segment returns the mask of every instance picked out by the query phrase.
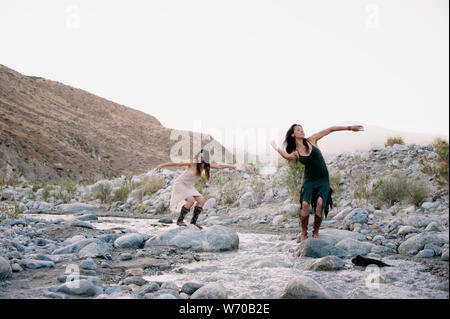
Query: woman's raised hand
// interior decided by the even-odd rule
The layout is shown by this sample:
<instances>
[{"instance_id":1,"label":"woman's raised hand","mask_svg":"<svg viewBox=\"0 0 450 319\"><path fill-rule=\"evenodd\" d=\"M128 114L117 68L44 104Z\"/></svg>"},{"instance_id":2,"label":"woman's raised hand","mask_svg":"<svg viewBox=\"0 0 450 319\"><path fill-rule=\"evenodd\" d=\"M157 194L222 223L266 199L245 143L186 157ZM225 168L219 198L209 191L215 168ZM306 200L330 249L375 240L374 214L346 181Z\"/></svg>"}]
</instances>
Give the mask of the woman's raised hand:
<instances>
[{"instance_id":1,"label":"woman's raised hand","mask_svg":"<svg viewBox=\"0 0 450 319\"><path fill-rule=\"evenodd\" d=\"M164 164L160 164L155 168L157 172L158 171L161 170L164 166Z\"/></svg>"},{"instance_id":2,"label":"woman's raised hand","mask_svg":"<svg viewBox=\"0 0 450 319\"><path fill-rule=\"evenodd\" d=\"M355 125L350 127L351 130L356 132L357 131L363 131L364 129L365 128L361 125Z\"/></svg>"}]
</instances>

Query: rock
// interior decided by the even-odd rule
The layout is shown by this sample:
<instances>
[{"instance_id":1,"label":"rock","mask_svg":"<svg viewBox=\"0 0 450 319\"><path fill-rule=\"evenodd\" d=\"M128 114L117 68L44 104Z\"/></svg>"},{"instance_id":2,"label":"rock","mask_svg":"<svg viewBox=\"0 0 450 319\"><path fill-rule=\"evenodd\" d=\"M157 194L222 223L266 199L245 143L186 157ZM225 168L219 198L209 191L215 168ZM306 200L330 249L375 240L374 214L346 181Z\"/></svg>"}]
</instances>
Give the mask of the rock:
<instances>
[{"instance_id":1,"label":"rock","mask_svg":"<svg viewBox=\"0 0 450 319\"><path fill-rule=\"evenodd\" d=\"M82 258L91 258L100 257L111 260L111 257L109 253L110 249L109 245L100 241L96 241L98 242L93 242L87 245L78 252L79 257Z\"/></svg>"},{"instance_id":2,"label":"rock","mask_svg":"<svg viewBox=\"0 0 450 319\"><path fill-rule=\"evenodd\" d=\"M407 224L411 226L419 228L424 227L425 227L432 222L433 222L433 219L423 216L412 216L407 219Z\"/></svg>"},{"instance_id":3,"label":"rock","mask_svg":"<svg viewBox=\"0 0 450 319\"><path fill-rule=\"evenodd\" d=\"M178 293L171 289L161 289L155 292L151 295L151 299L181 299L181 297Z\"/></svg>"},{"instance_id":4,"label":"rock","mask_svg":"<svg viewBox=\"0 0 450 319\"><path fill-rule=\"evenodd\" d=\"M284 205L281 210L281 213L286 213L290 215L288 216L294 217L298 217L300 213L300 205L296 204L286 204L288 205Z\"/></svg>"},{"instance_id":5,"label":"rock","mask_svg":"<svg viewBox=\"0 0 450 319\"><path fill-rule=\"evenodd\" d=\"M323 239L310 238L300 243L295 254L296 256L307 257L320 258L332 255L343 258L350 257L348 253L344 250L336 247Z\"/></svg>"},{"instance_id":6,"label":"rock","mask_svg":"<svg viewBox=\"0 0 450 319\"><path fill-rule=\"evenodd\" d=\"M368 221L368 213L365 209L361 208L357 208L352 211L344 218L343 223L344 229L349 229L351 230L353 226L352 225L356 223L361 224L366 224Z\"/></svg>"},{"instance_id":7,"label":"rock","mask_svg":"<svg viewBox=\"0 0 450 319\"><path fill-rule=\"evenodd\" d=\"M300 275L290 280L288 284L284 290L281 295L281 299L327 299L331 298L330 296L324 288L314 280L305 276Z\"/></svg>"},{"instance_id":8,"label":"rock","mask_svg":"<svg viewBox=\"0 0 450 319\"><path fill-rule=\"evenodd\" d=\"M228 293L225 288L222 284L217 282L212 282L214 283L209 283L203 286L197 290L191 295L191 299L227 299L228 297Z\"/></svg>"},{"instance_id":9,"label":"rock","mask_svg":"<svg viewBox=\"0 0 450 319\"><path fill-rule=\"evenodd\" d=\"M425 231L431 232L434 231L439 232L443 230L443 228L438 222L434 221L433 221L426 226Z\"/></svg>"},{"instance_id":10,"label":"rock","mask_svg":"<svg viewBox=\"0 0 450 319\"><path fill-rule=\"evenodd\" d=\"M148 283L148 281L141 277L137 276L130 276L132 277L128 277L123 280L123 284L125 285L129 285L133 284L139 286L143 286Z\"/></svg>"},{"instance_id":11,"label":"rock","mask_svg":"<svg viewBox=\"0 0 450 319\"><path fill-rule=\"evenodd\" d=\"M93 259L92 258L88 258L88 259L82 261L80 267L83 269L92 270L96 270L96 268L97 268Z\"/></svg>"},{"instance_id":12,"label":"rock","mask_svg":"<svg viewBox=\"0 0 450 319\"><path fill-rule=\"evenodd\" d=\"M202 230L187 227L180 227L172 229L159 236L154 237L150 239L145 243L145 247L149 247L155 245L174 245L181 248L191 249L197 251L209 251L214 252L232 250L238 248L239 244L239 238L236 232L233 230L224 226L219 225L215 225Z\"/></svg>"},{"instance_id":13,"label":"rock","mask_svg":"<svg viewBox=\"0 0 450 319\"><path fill-rule=\"evenodd\" d=\"M210 198L204 203L203 208L205 210L210 210L215 208L217 204L217 200L213 197L211 198Z\"/></svg>"},{"instance_id":14,"label":"rock","mask_svg":"<svg viewBox=\"0 0 450 319\"><path fill-rule=\"evenodd\" d=\"M336 244L335 246L338 248L345 250L348 254L352 256L361 255L365 255L369 253L374 245L366 242L360 242L360 241L349 238L345 239L344 239Z\"/></svg>"},{"instance_id":15,"label":"rock","mask_svg":"<svg viewBox=\"0 0 450 319\"><path fill-rule=\"evenodd\" d=\"M394 219L390 221L386 227L386 232L391 232L396 231L399 227L403 225L403 221L402 220L398 218L394 218Z\"/></svg>"},{"instance_id":16,"label":"rock","mask_svg":"<svg viewBox=\"0 0 450 319\"><path fill-rule=\"evenodd\" d=\"M440 247L445 244L448 244L448 234L442 233L432 233L424 232L426 233L421 233L414 236L401 243L398 249L399 253L403 255L408 255L410 251L417 250L419 251L423 249L426 244L432 244L436 245Z\"/></svg>"},{"instance_id":17,"label":"rock","mask_svg":"<svg viewBox=\"0 0 450 319\"><path fill-rule=\"evenodd\" d=\"M179 289L178 285L175 282L171 281L166 281L168 282L164 282L161 286L161 289L171 289L177 292L178 294Z\"/></svg>"},{"instance_id":18,"label":"rock","mask_svg":"<svg viewBox=\"0 0 450 319\"><path fill-rule=\"evenodd\" d=\"M181 291L189 295L191 295L197 291L197 290L203 286L203 284L192 282L188 282L182 285Z\"/></svg>"},{"instance_id":19,"label":"rock","mask_svg":"<svg viewBox=\"0 0 450 319\"><path fill-rule=\"evenodd\" d=\"M48 268L53 268L55 267L55 263L53 261L39 260L31 259L27 259L23 261L23 265L27 268L29 269Z\"/></svg>"},{"instance_id":20,"label":"rock","mask_svg":"<svg viewBox=\"0 0 450 319\"><path fill-rule=\"evenodd\" d=\"M69 245L54 250L52 254L56 255L57 254L65 254L76 253L80 252L83 248L92 243L98 243L100 248L104 242L98 239L94 238L88 239L84 239L84 237L80 236L74 236L78 238L77 239L81 237L83 239L75 241L76 242L70 243L73 241L69 241L65 242Z\"/></svg>"},{"instance_id":21,"label":"rock","mask_svg":"<svg viewBox=\"0 0 450 319\"><path fill-rule=\"evenodd\" d=\"M90 205L91 204L77 203L74 203L70 204L63 204L56 206L56 209L60 210L64 213L77 213L86 210L90 211L91 210L97 210L101 208L100 206Z\"/></svg>"},{"instance_id":22,"label":"rock","mask_svg":"<svg viewBox=\"0 0 450 319\"><path fill-rule=\"evenodd\" d=\"M344 263L339 257L333 256L327 256L316 260L309 265L308 265L306 269L308 270L319 271L331 271L344 269Z\"/></svg>"},{"instance_id":23,"label":"rock","mask_svg":"<svg viewBox=\"0 0 450 319\"><path fill-rule=\"evenodd\" d=\"M444 245L442 249L441 256L441 260L445 261L449 261L449 252L448 245Z\"/></svg>"},{"instance_id":24,"label":"rock","mask_svg":"<svg viewBox=\"0 0 450 319\"><path fill-rule=\"evenodd\" d=\"M91 214L87 214L80 216L75 219L77 219L83 221L97 221L98 219L99 218L95 215Z\"/></svg>"},{"instance_id":25,"label":"rock","mask_svg":"<svg viewBox=\"0 0 450 319\"><path fill-rule=\"evenodd\" d=\"M160 285L157 283L153 281L154 282L149 282L144 285L139 289L137 293L140 295L143 295L157 291L160 289Z\"/></svg>"},{"instance_id":26,"label":"rock","mask_svg":"<svg viewBox=\"0 0 450 319\"><path fill-rule=\"evenodd\" d=\"M114 243L114 247L119 248L131 248L135 249L142 248L149 236L137 233L130 233L122 236L116 239Z\"/></svg>"},{"instance_id":27,"label":"rock","mask_svg":"<svg viewBox=\"0 0 450 319\"><path fill-rule=\"evenodd\" d=\"M405 236L411 233L419 233L420 231L420 230L412 226L401 226L398 231L397 234L401 236Z\"/></svg>"},{"instance_id":28,"label":"rock","mask_svg":"<svg viewBox=\"0 0 450 319\"><path fill-rule=\"evenodd\" d=\"M239 200L239 207L244 208L249 208L253 207L257 204L257 200L256 197L253 192L248 192L244 194L243 194L241 198Z\"/></svg>"},{"instance_id":29,"label":"rock","mask_svg":"<svg viewBox=\"0 0 450 319\"><path fill-rule=\"evenodd\" d=\"M144 273L142 268L129 268L131 269L127 269L125 273L128 276L143 276L143 272Z\"/></svg>"},{"instance_id":30,"label":"rock","mask_svg":"<svg viewBox=\"0 0 450 319\"><path fill-rule=\"evenodd\" d=\"M120 260L124 261L133 259L133 256L129 253L121 253L119 256Z\"/></svg>"},{"instance_id":31,"label":"rock","mask_svg":"<svg viewBox=\"0 0 450 319\"><path fill-rule=\"evenodd\" d=\"M90 280L84 279L79 279L81 280L67 282L61 285L57 288L56 292L60 292L72 295L74 295L92 297L103 292L101 288L94 285Z\"/></svg>"},{"instance_id":32,"label":"rock","mask_svg":"<svg viewBox=\"0 0 450 319\"><path fill-rule=\"evenodd\" d=\"M347 207L332 218L334 220L343 220L353 209L354 208L348 207Z\"/></svg>"},{"instance_id":33,"label":"rock","mask_svg":"<svg viewBox=\"0 0 450 319\"><path fill-rule=\"evenodd\" d=\"M15 263L13 264L12 264L11 268L13 272L19 272L23 271L23 269L19 264Z\"/></svg>"},{"instance_id":34,"label":"rock","mask_svg":"<svg viewBox=\"0 0 450 319\"><path fill-rule=\"evenodd\" d=\"M424 247L424 251L425 249L429 249L433 250L433 251L436 256L440 256L442 251L442 248L436 245L432 244L426 244Z\"/></svg>"},{"instance_id":35,"label":"rock","mask_svg":"<svg viewBox=\"0 0 450 319\"><path fill-rule=\"evenodd\" d=\"M172 224L173 222L172 218L168 217L166 217L159 219L158 222L166 224Z\"/></svg>"},{"instance_id":36,"label":"rock","mask_svg":"<svg viewBox=\"0 0 450 319\"><path fill-rule=\"evenodd\" d=\"M437 202L423 202L421 206L422 209L427 210L431 210L437 207L440 204Z\"/></svg>"},{"instance_id":37,"label":"rock","mask_svg":"<svg viewBox=\"0 0 450 319\"><path fill-rule=\"evenodd\" d=\"M10 278L12 275L12 269L9 263L6 259L1 256L0 257L0 280L4 280Z\"/></svg>"},{"instance_id":38,"label":"rock","mask_svg":"<svg viewBox=\"0 0 450 319\"><path fill-rule=\"evenodd\" d=\"M91 224L87 222L77 219L70 219L72 220L67 220L65 223L65 225L72 227L79 227L91 229L94 229L94 226Z\"/></svg>"},{"instance_id":39,"label":"rock","mask_svg":"<svg viewBox=\"0 0 450 319\"><path fill-rule=\"evenodd\" d=\"M429 258L434 257L435 254L433 250L431 249L426 249L419 251L419 252L416 256L416 257L423 258Z\"/></svg>"},{"instance_id":40,"label":"rock","mask_svg":"<svg viewBox=\"0 0 450 319\"><path fill-rule=\"evenodd\" d=\"M284 219L285 218L284 215L276 215L273 219L271 223L273 225L279 225Z\"/></svg>"}]
</instances>

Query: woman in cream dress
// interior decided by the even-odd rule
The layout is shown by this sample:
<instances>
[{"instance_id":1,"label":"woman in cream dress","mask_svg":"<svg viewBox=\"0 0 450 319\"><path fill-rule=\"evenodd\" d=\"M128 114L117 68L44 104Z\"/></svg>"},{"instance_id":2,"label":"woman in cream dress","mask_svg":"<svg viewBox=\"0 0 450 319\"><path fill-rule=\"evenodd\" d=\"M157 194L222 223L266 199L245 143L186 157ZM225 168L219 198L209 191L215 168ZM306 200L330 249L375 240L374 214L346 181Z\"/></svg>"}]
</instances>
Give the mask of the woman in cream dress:
<instances>
[{"instance_id":1,"label":"woman in cream dress","mask_svg":"<svg viewBox=\"0 0 450 319\"><path fill-rule=\"evenodd\" d=\"M201 175L204 170L205 172L206 180L209 180L210 174L210 168L218 169L229 168L237 168L233 165L210 163L208 151L202 149L195 157L195 162L166 163L158 165L156 169L159 170L164 167L177 166L187 166L186 170L178 177L174 181L172 187L172 191L170 203L170 210L180 212L179 217L177 221L177 225L182 226L186 226L183 220L194 204L196 203L191 221L191 224L196 225L199 229L203 229L197 222L198 217L202 210L205 200L195 187L195 184L197 180Z\"/></svg>"}]
</instances>

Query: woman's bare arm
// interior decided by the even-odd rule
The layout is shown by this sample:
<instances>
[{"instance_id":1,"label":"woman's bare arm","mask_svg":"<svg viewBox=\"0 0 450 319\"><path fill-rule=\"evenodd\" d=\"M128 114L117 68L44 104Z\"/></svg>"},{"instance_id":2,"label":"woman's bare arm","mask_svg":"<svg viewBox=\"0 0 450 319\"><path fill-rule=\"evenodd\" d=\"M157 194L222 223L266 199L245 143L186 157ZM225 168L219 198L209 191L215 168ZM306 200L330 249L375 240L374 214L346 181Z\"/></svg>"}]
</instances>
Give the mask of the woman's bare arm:
<instances>
[{"instance_id":1,"label":"woman's bare arm","mask_svg":"<svg viewBox=\"0 0 450 319\"><path fill-rule=\"evenodd\" d=\"M360 125L355 125L351 126L333 126L318 132L310 136L308 139L312 143L316 144L318 140L327 135L333 132L345 130L350 130L355 132L364 130L364 127Z\"/></svg>"},{"instance_id":2,"label":"woman's bare arm","mask_svg":"<svg viewBox=\"0 0 450 319\"><path fill-rule=\"evenodd\" d=\"M194 163L190 162L180 162L176 163L172 162L168 162L168 163L159 164L156 168L156 170L159 170L165 167L185 166L190 166Z\"/></svg>"},{"instance_id":3,"label":"woman's bare arm","mask_svg":"<svg viewBox=\"0 0 450 319\"><path fill-rule=\"evenodd\" d=\"M290 154L278 147L274 141L272 141L271 145L282 157L289 161L293 161L297 159L297 155L296 152L294 152L290 153Z\"/></svg>"}]
</instances>

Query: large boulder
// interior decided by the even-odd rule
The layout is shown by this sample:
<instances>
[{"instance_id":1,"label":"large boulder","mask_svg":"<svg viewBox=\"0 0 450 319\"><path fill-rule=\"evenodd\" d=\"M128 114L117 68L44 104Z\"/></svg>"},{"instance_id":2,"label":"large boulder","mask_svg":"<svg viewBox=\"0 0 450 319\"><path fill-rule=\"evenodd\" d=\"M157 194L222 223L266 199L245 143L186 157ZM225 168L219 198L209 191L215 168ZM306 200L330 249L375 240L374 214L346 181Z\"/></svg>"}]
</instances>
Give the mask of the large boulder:
<instances>
[{"instance_id":1,"label":"large boulder","mask_svg":"<svg viewBox=\"0 0 450 319\"><path fill-rule=\"evenodd\" d=\"M436 245L440 247L444 245L444 244L448 244L449 240L448 233L432 233L424 232L411 237L399 245L398 252L403 255L408 255L410 251L419 251L423 250L426 244L432 244Z\"/></svg>"},{"instance_id":2,"label":"large boulder","mask_svg":"<svg viewBox=\"0 0 450 319\"><path fill-rule=\"evenodd\" d=\"M130 233L122 236L118 238L114 241L114 247L119 248L131 248L135 249L142 248L148 238L148 236L143 234L135 233Z\"/></svg>"},{"instance_id":3,"label":"large boulder","mask_svg":"<svg viewBox=\"0 0 450 319\"><path fill-rule=\"evenodd\" d=\"M344 229L347 229L352 230L353 228L353 224L365 224L368 222L368 218L369 214L368 213L365 209L361 208L357 208L348 213L347 216L344 218L343 223Z\"/></svg>"},{"instance_id":4,"label":"large boulder","mask_svg":"<svg viewBox=\"0 0 450 319\"><path fill-rule=\"evenodd\" d=\"M342 240L335 245L338 248L340 248L348 252L348 254L352 256L361 255L365 255L369 253L374 245L370 243L366 242L362 242L351 238L347 238Z\"/></svg>"},{"instance_id":5,"label":"large boulder","mask_svg":"<svg viewBox=\"0 0 450 319\"><path fill-rule=\"evenodd\" d=\"M212 197L213 198L210 198L204 203L203 208L205 211L210 210L215 208L217 204L217 200L216 199Z\"/></svg>"},{"instance_id":6,"label":"large boulder","mask_svg":"<svg viewBox=\"0 0 450 319\"><path fill-rule=\"evenodd\" d=\"M412 216L407 219L407 225L412 226L418 228L427 227L430 223L434 221L434 220L428 217L424 216L419 216L415 215L417 216Z\"/></svg>"},{"instance_id":7,"label":"large boulder","mask_svg":"<svg viewBox=\"0 0 450 319\"><path fill-rule=\"evenodd\" d=\"M318 283L314 280L308 277L304 276L298 276L292 279L291 279L281 295L281 299L327 299L331 298L327 291Z\"/></svg>"},{"instance_id":8,"label":"large boulder","mask_svg":"<svg viewBox=\"0 0 450 319\"><path fill-rule=\"evenodd\" d=\"M82 258L90 258L101 257L106 259L110 259L110 255L109 254L111 247L107 244L104 242L95 241L87 245L78 252L79 257Z\"/></svg>"},{"instance_id":9,"label":"large boulder","mask_svg":"<svg viewBox=\"0 0 450 319\"><path fill-rule=\"evenodd\" d=\"M79 237L80 236L75 236L73 240L68 241L68 245L65 246L54 250L54 251L51 253L55 255L60 254L66 254L77 253L81 250L88 245L92 243L96 243L100 244L100 245L104 243L102 240L94 238L88 239L78 239ZM75 237L77 237L78 240L75 240Z\"/></svg>"},{"instance_id":10,"label":"large boulder","mask_svg":"<svg viewBox=\"0 0 450 319\"><path fill-rule=\"evenodd\" d=\"M306 267L307 270L320 271L332 271L344 269L344 262L339 257L333 256L328 256L315 260Z\"/></svg>"},{"instance_id":11,"label":"large boulder","mask_svg":"<svg viewBox=\"0 0 450 319\"><path fill-rule=\"evenodd\" d=\"M2 280L10 278L12 275L12 269L9 263L6 259L1 256L0 257L0 280Z\"/></svg>"},{"instance_id":12,"label":"large boulder","mask_svg":"<svg viewBox=\"0 0 450 319\"><path fill-rule=\"evenodd\" d=\"M56 292L60 292L72 295L91 297L95 296L102 293L102 288L94 285L90 280L86 279L79 279L81 280L67 282L61 285L56 289Z\"/></svg>"},{"instance_id":13,"label":"large boulder","mask_svg":"<svg viewBox=\"0 0 450 319\"><path fill-rule=\"evenodd\" d=\"M323 239L310 238L302 242L301 242L297 249L295 254L296 256L305 257L320 258L332 255L342 258L350 257L350 255L344 250L340 248L335 247L335 245Z\"/></svg>"},{"instance_id":14,"label":"large boulder","mask_svg":"<svg viewBox=\"0 0 450 319\"><path fill-rule=\"evenodd\" d=\"M215 283L209 283L203 286L197 290L192 294L191 299L227 299L228 295L228 293L225 288L221 283L213 282Z\"/></svg>"},{"instance_id":15,"label":"large boulder","mask_svg":"<svg viewBox=\"0 0 450 319\"><path fill-rule=\"evenodd\" d=\"M83 211L86 210L90 211L91 210L96 210L101 208L101 207L93 205L82 203L73 203L71 204L61 204L57 206L56 205L56 209L61 211L64 213L78 213Z\"/></svg>"},{"instance_id":16,"label":"large boulder","mask_svg":"<svg viewBox=\"0 0 450 319\"><path fill-rule=\"evenodd\" d=\"M185 227L178 227L170 230L158 236L151 238L145 243L145 247L148 247L156 245L174 245L181 248L191 249L197 251L224 251L236 249L239 245L239 238L236 232L233 230L224 226L218 225L209 227L200 231L194 226Z\"/></svg>"}]
</instances>

